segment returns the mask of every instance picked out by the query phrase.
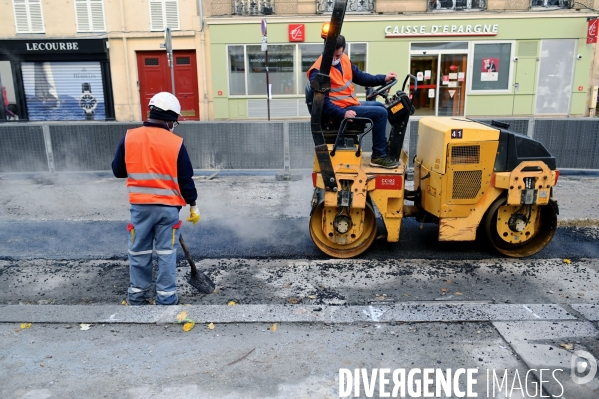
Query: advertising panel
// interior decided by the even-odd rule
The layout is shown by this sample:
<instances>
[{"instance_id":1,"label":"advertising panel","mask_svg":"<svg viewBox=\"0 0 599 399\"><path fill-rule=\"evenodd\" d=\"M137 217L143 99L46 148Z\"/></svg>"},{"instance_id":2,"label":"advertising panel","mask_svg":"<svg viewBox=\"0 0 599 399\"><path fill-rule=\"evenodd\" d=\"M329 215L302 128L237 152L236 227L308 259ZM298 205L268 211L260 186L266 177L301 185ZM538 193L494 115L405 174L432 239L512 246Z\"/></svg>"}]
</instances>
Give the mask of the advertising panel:
<instances>
[{"instance_id":1,"label":"advertising panel","mask_svg":"<svg viewBox=\"0 0 599 399\"><path fill-rule=\"evenodd\" d=\"M23 80L29 117L31 121L68 120L106 120L103 84L100 62L22 62L22 68Z\"/></svg>"}]
</instances>

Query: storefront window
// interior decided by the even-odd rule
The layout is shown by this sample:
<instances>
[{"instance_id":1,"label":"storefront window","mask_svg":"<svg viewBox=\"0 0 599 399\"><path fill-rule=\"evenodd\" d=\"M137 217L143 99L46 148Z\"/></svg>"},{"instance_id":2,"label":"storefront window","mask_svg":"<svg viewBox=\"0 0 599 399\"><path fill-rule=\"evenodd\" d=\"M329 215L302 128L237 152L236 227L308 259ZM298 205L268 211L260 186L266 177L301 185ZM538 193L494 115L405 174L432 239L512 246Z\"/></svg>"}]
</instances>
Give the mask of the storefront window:
<instances>
[{"instance_id":1,"label":"storefront window","mask_svg":"<svg viewBox=\"0 0 599 399\"><path fill-rule=\"evenodd\" d=\"M245 76L245 69L244 46L228 46L229 68L229 87L230 95L246 95Z\"/></svg>"},{"instance_id":2,"label":"storefront window","mask_svg":"<svg viewBox=\"0 0 599 399\"><path fill-rule=\"evenodd\" d=\"M348 55L352 63L356 65L360 70L368 72L372 74L385 73L381 71L379 72L375 71L371 72L366 70L366 43L350 43ZM354 85L357 94L365 94L366 89L362 86L358 85Z\"/></svg>"},{"instance_id":3,"label":"storefront window","mask_svg":"<svg viewBox=\"0 0 599 399\"><path fill-rule=\"evenodd\" d=\"M322 53L323 44L290 44L288 45L268 45L268 55L269 81L272 95L303 95L307 82L306 73ZM229 95L238 95L265 96L267 92L266 83L266 72L265 53L259 45L236 45L228 46L229 74ZM367 47L365 43L353 43L348 45L349 55L353 63L357 65L360 69L365 70L367 54ZM364 88L356 86L358 93L364 93ZM295 60L296 51L300 57L297 63Z\"/></svg>"},{"instance_id":4,"label":"storefront window","mask_svg":"<svg viewBox=\"0 0 599 399\"><path fill-rule=\"evenodd\" d=\"M472 90L505 90L509 89L509 85L511 48L511 43L494 43L490 44L475 44L474 49L472 79Z\"/></svg>"},{"instance_id":5,"label":"storefront window","mask_svg":"<svg viewBox=\"0 0 599 399\"><path fill-rule=\"evenodd\" d=\"M552 7L567 8L570 6L569 1L565 0L532 0L532 7Z\"/></svg>"},{"instance_id":6,"label":"storefront window","mask_svg":"<svg viewBox=\"0 0 599 399\"><path fill-rule=\"evenodd\" d=\"M36 121L61 120L106 120L103 82L100 62L22 62L21 67L29 120Z\"/></svg>"},{"instance_id":7,"label":"storefront window","mask_svg":"<svg viewBox=\"0 0 599 399\"><path fill-rule=\"evenodd\" d=\"M468 50L468 42L417 42L411 44L411 51L426 50Z\"/></svg>"},{"instance_id":8,"label":"storefront window","mask_svg":"<svg viewBox=\"0 0 599 399\"><path fill-rule=\"evenodd\" d=\"M19 111L18 108L11 65L10 61L0 61L0 85L2 94L0 98L0 120L18 120Z\"/></svg>"},{"instance_id":9,"label":"storefront window","mask_svg":"<svg viewBox=\"0 0 599 399\"><path fill-rule=\"evenodd\" d=\"M297 94L296 90L294 68L294 57L295 45L268 45L268 60L269 82L272 88L272 95L293 94ZM265 52L261 50L261 46L252 46L247 46L248 68L248 95L257 95L266 94L266 73Z\"/></svg>"},{"instance_id":10,"label":"storefront window","mask_svg":"<svg viewBox=\"0 0 599 399\"><path fill-rule=\"evenodd\" d=\"M300 44L299 46L301 65L300 82L300 86L303 91L306 86L308 81L307 76L307 72L314 63L320 56L323 50L323 44Z\"/></svg>"}]
</instances>

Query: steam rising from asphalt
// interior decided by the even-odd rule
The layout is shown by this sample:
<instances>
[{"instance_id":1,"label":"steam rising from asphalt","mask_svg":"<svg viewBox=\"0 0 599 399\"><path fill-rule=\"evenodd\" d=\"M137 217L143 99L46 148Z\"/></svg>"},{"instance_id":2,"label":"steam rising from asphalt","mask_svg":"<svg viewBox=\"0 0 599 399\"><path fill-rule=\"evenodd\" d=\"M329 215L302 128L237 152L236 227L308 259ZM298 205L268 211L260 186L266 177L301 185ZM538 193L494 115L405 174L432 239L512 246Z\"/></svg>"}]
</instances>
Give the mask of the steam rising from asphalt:
<instances>
[{"instance_id":1,"label":"steam rising from asphalt","mask_svg":"<svg viewBox=\"0 0 599 399\"><path fill-rule=\"evenodd\" d=\"M217 176L210 181L204 177L194 180L199 195L197 202L202 218L199 224L194 226L188 222L184 223L184 234L204 242L217 228L225 241L222 245L250 247L265 246L276 247L281 245L283 235L287 247L302 243L305 239L307 225L298 226L298 219L308 217L312 188L310 182L306 180L291 182L276 182L273 176ZM111 173L48 173L25 176L5 175L0 181L0 221L88 221L95 222L120 221L125 222L130 219L129 205L125 179L115 179ZM189 207L185 206L179 214L182 221L189 216ZM123 230L113 232L122 235L124 241L127 233Z\"/></svg>"},{"instance_id":2,"label":"steam rising from asphalt","mask_svg":"<svg viewBox=\"0 0 599 399\"><path fill-rule=\"evenodd\" d=\"M308 181L284 182L275 182L273 176L263 177L247 177L234 176L208 181L204 179L196 180L196 187L198 191L198 204L203 220L217 220L220 227L228 228L234 236L245 244L254 241L258 242L262 245L279 245L281 237L277 233L277 226L281 226L280 219L289 221L289 229L296 229L294 219L309 216L309 202L312 188ZM290 244L289 239L300 241L300 235L293 235L285 234L286 244ZM188 209L184 208L180 215L187 217Z\"/></svg>"}]
</instances>

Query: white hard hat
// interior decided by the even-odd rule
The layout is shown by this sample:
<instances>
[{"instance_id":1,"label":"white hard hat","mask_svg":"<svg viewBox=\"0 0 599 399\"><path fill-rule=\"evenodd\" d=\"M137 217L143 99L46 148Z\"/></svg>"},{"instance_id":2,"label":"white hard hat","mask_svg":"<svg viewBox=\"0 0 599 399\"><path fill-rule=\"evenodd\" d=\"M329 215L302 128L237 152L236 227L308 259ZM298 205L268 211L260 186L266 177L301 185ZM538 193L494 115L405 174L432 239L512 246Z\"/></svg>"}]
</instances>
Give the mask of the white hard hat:
<instances>
[{"instance_id":1,"label":"white hard hat","mask_svg":"<svg viewBox=\"0 0 599 399\"><path fill-rule=\"evenodd\" d=\"M164 111L170 111L174 112L178 115L181 115L181 107L179 102L177 98L172 94L168 92L159 92L152 97L149 103L148 107L156 107Z\"/></svg>"}]
</instances>

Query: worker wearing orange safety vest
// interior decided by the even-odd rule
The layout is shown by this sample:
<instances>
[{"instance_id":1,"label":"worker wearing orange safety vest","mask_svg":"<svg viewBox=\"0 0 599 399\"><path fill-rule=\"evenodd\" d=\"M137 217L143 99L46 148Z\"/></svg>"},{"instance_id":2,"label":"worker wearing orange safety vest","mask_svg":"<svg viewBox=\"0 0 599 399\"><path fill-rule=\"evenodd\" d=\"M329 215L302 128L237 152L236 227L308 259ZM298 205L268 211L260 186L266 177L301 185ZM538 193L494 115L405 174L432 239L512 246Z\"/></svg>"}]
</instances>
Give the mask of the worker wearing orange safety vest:
<instances>
[{"instance_id":1,"label":"worker wearing orange safety vest","mask_svg":"<svg viewBox=\"0 0 599 399\"><path fill-rule=\"evenodd\" d=\"M161 305L173 305L179 303L176 291L176 250L179 240L181 223L178 210L190 203L190 217L186 219L195 225L200 220L200 214L196 205L197 193L192 177L193 169L182 138L174 134L173 130L178 124L178 117L181 111L180 103L172 93L162 92L155 95L149 102L150 113L148 121L144 122L142 127L129 130L119 144L112 165L114 176L127 179L127 185L131 207L131 222L128 226L129 237L128 254L130 265L130 283L127 300L130 305L140 305L154 302ZM158 273L155 285L156 295L152 290L152 260L154 248L158 259Z\"/></svg>"},{"instance_id":2,"label":"worker wearing orange safety vest","mask_svg":"<svg viewBox=\"0 0 599 399\"><path fill-rule=\"evenodd\" d=\"M329 119L338 122L345 118L350 119L354 117L370 118L373 122L373 143L371 161L371 165L376 167L393 168L398 167L398 162L388 158L386 152L386 138L387 111L383 104L375 101L358 101L353 83L368 87L381 86L397 77L396 73L392 72L386 75L371 75L360 70L356 65L352 64L349 58L344 52L346 44L344 36L339 35L337 41L330 74L331 89L326 95L323 107L323 112ZM322 54L306 73L310 83L319 72L322 60Z\"/></svg>"}]
</instances>

